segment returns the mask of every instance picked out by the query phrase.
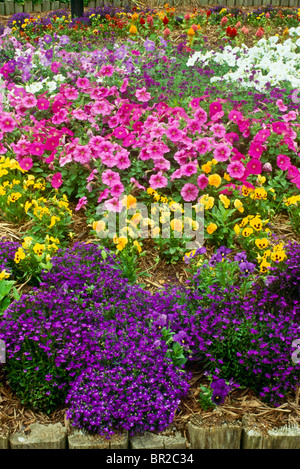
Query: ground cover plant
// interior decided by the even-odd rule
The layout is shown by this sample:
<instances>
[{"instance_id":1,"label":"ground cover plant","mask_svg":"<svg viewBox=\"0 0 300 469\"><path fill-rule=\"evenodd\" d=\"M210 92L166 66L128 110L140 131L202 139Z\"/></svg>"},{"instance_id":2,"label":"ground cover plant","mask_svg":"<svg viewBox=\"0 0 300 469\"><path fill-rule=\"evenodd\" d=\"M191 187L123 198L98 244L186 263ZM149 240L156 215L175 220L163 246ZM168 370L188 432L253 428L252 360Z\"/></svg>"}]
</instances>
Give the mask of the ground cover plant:
<instances>
[{"instance_id":1,"label":"ground cover plant","mask_svg":"<svg viewBox=\"0 0 300 469\"><path fill-rule=\"evenodd\" d=\"M1 91L0 142L0 220L4 235L0 243L0 339L5 343L7 358L4 368L8 384L25 406L48 413L64 405L74 425L106 436L128 429L132 434L163 430L171 424L180 403L189 393L191 375L189 366L205 371L209 383L199 390L199 406L206 410L222 404L231 390L248 387L262 400L275 407L296 395L299 384L299 363L296 344L299 337L299 190L300 10L268 7L246 13L242 9L219 7L183 13L170 6L143 10L129 5L124 8L104 7L85 11L83 18L72 19L66 9L35 18L28 14L14 14L2 30L0 64ZM163 265L186 273L181 285L164 285L155 292L147 290L147 279ZM288 226L289 238L282 235L281 225ZM17 233L13 241L8 234Z\"/></svg>"}]
</instances>

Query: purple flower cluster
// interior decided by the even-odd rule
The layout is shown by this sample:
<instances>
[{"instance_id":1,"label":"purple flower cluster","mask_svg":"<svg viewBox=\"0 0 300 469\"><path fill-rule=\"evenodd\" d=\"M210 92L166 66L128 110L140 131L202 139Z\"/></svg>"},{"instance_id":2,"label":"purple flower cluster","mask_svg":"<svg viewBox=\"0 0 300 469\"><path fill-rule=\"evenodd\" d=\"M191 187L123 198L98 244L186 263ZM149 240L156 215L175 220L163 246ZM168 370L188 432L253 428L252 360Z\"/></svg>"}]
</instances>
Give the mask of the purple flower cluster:
<instances>
[{"instance_id":1,"label":"purple flower cluster","mask_svg":"<svg viewBox=\"0 0 300 469\"><path fill-rule=\"evenodd\" d=\"M170 424L181 398L187 393L189 374L174 364L166 355L168 347L155 323L157 316L153 315L158 303L158 298L152 303L150 294L137 287L130 286L116 267L116 261L108 254L102 257L102 249L92 244L76 244L52 259L54 269L44 274L41 286L11 305L6 311L0 324L0 339L5 340L8 360L6 366L8 379L11 387L25 404L41 410L50 411L65 403L69 404L69 412L75 425L103 434L109 434L117 430L125 429L135 433L147 430L162 430Z\"/></svg>"},{"instance_id":2,"label":"purple flower cluster","mask_svg":"<svg viewBox=\"0 0 300 469\"><path fill-rule=\"evenodd\" d=\"M251 294L251 298L240 298L236 288L230 288L220 291L216 288L212 289L209 307L201 307L201 299L195 298L195 303L200 302L196 313L198 328L197 332L198 344L198 358L207 362L209 371L217 377L228 379L233 378L238 384L251 388L262 398L275 405L279 404L290 392L294 392L299 384L299 378L300 364L293 364L291 358L292 350L292 342L299 337L299 317L300 307L298 302L290 302L281 295L270 292L266 287L261 290L257 287Z\"/></svg>"},{"instance_id":3,"label":"purple flower cluster","mask_svg":"<svg viewBox=\"0 0 300 469\"><path fill-rule=\"evenodd\" d=\"M15 253L21 245L17 242L5 241L7 240L4 239L0 240L0 274L2 270L6 270L6 272L11 272L11 276L16 267L16 265L14 262Z\"/></svg>"}]
</instances>

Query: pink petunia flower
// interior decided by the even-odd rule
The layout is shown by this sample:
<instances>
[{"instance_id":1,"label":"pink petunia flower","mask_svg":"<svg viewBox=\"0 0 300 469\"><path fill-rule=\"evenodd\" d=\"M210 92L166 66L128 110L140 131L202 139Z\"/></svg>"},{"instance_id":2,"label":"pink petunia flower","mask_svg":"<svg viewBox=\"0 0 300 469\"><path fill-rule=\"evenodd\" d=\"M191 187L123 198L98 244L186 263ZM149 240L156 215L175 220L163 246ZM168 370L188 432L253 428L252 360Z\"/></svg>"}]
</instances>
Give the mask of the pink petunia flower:
<instances>
[{"instance_id":1,"label":"pink petunia flower","mask_svg":"<svg viewBox=\"0 0 300 469\"><path fill-rule=\"evenodd\" d=\"M120 182L116 182L118 183L113 184L110 189L110 192L113 197L120 197L124 191L124 187L122 183Z\"/></svg>"},{"instance_id":2,"label":"pink petunia flower","mask_svg":"<svg viewBox=\"0 0 300 469\"><path fill-rule=\"evenodd\" d=\"M209 182L207 176L206 178L205 174L202 174L198 177L197 181L198 187L202 190L203 190L207 187L208 183Z\"/></svg>"},{"instance_id":3,"label":"pink petunia flower","mask_svg":"<svg viewBox=\"0 0 300 469\"><path fill-rule=\"evenodd\" d=\"M289 157L285 155L281 154L280 153L277 157L277 165L282 171L288 170L291 165L291 161Z\"/></svg>"},{"instance_id":4,"label":"pink petunia flower","mask_svg":"<svg viewBox=\"0 0 300 469\"><path fill-rule=\"evenodd\" d=\"M256 158L252 158L247 164L247 168L246 166L247 171L251 174L255 174L256 175L261 174L262 169L262 165L260 161Z\"/></svg>"},{"instance_id":5,"label":"pink petunia flower","mask_svg":"<svg viewBox=\"0 0 300 469\"><path fill-rule=\"evenodd\" d=\"M131 184L132 183L138 188L142 190L146 190L146 188L142 185L133 177L131 177L130 180Z\"/></svg>"},{"instance_id":6,"label":"pink petunia flower","mask_svg":"<svg viewBox=\"0 0 300 469\"><path fill-rule=\"evenodd\" d=\"M167 178L163 176L161 171L160 171L156 174L151 176L149 180L150 187L154 189L163 188L167 186L168 182Z\"/></svg>"},{"instance_id":7,"label":"pink petunia flower","mask_svg":"<svg viewBox=\"0 0 300 469\"><path fill-rule=\"evenodd\" d=\"M227 171L230 177L233 178L239 179L242 178L245 172L245 168L243 164L239 161L232 161L227 167Z\"/></svg>"},{"instance_id":8,"label":"pink petunia flower","mask_svg":"<svg viewBox=\"0 0 300 469\"><path fill-rule=\"evenodd\" d=\"M200 139L199 139L194 142L195 148L198 152L200 155L204 155L206 153L211 150L211 144L209 138L205 137Z\"/></svg>"},{"instance_id":9,"label":"pink petunia flower","mask_svg":"<svg viewBox=\"0 0 300 469\"><path fill-rule=\"evenodd\" d=\"M103 184L107 185L110 187L111 187L115 184L120 182L120 177L119 173L116 172L109 169L103 172L102 173L102 180Z\"/></svg>"},{"instance_id":10,"label":"pink petunia flower","mask_svg":"<svg viewBox=\"0 0 300 469\"><path fill-rule=\"evenodd\" d=\"M283 99L278 99L276 102L277 107L278 105L279 110L284 112L285 111L289 108L285 105L284 104L282 100Z\"/></svg>"},{"instance_id":11,"label":"pink petunia flower","mask_svg":"<svg viewBox=\"0 0 300 469\"><path fill-rule=\"evenodd\" d=\"M193 201L197 199L199 193L199 189L194 184L188 183L184 185L181 190L181 195L184 200L188 202L189 202Z\"/></svg>"},{"instance_id":12,"label":"pink petunia flower","mask_svg":"<svg viewBox=\"0 0 300 469\"><path fill-rule=\"evenodd\" d=\"M30 170L33 165L33 161L30 157L26 157L19 160L19 164L21 168L22 169L26 171Z\"/></svg>"},{"instance_id":13,"label":"pink petunia flower","mask_svg":"<svg viewBox=\"0 0 300 469\"><path fill-rule=\"evenodd\" d=\"M261 156L264 150L264 148L261 142L259 141L252 141L250 145L248 153L252 158L257 158L258 160Z\"/></svg>"},{"instance_id":14,"label":"pink petunia flower","mask_svg":"<svg viewBox=\"0 0 300 469\"><path fill-rule=\"evenodd\" d=\"M188 177L192 175L197 173L198 168L197 167L197 163L191 162L184 165L181 168L181 172L182 176Z\"/></svg>"},{"instance_id":15,"label":"pink petunia flower","mask_svg":"<svg viewBox=\"0 0 300 469\"><path fill-rule=\"evenodd\" d=\"M83 197L79 199L78 203L75 209L75 211L79 211L81 208L85 207L88 201L86 196L83 196Z\"/></svg>"},{"instance_id":16,"label":"pink petunia flower","mask_svg":"<svg viewBox=\"0 0 300 469\"><path fill-rule=\"evenodd\" d=\"M229 157L231 154L231 149L225 144L221 144L216 146L214 151L213 153L214 157L218 162L222 162L227 161Z\"/></svg>"},{"instance_id":17,"label":"pink petunia flower","mask_svg":"<svg viewBox=\"0 0 300 469\"><path fill-rule=\"evenodd\" d=\"M63 183L62 176L60 172L58 172L52 176L51 184L53 188L58 189Z\"/></svg>"},{"instance_id":18,"label":"pink petunia flower","mask_svg":"<svg viewBox=\"0 0 300 469\"><path fill-rule=\"evenodd\" d=\"M114 198L108 200L104 202L105 208L109 211L120 213L122 211L123 205L120 199L116 197L112 197Z\"/></svg>"},{"instance_id":19,"label":"pink petunia flower","mask_svg":"<svg viewBox=\"0 0 300 469\"><path fill-rule=\"evenodd\" d=\"M99 203L101 203L104 198L105 200L108 196L110 192L109 188L106 188L100 195L97 201Z\"/></svg>"},{"instance_id":20,"label":"pink petunia flower","mask_svg":"<svg viewBox=\"0 0 300 469\"><path fill-rule=\"evenodd\" d=\"M138 100L138 101L142 102L146 102L150 100L151 98L151 94L147 92L145 87L144 87L140 89L137 89L135 95Z\"/></svg>"},{"instance_id":21,"label":"pink petunia flower","mask_svg":"<svg viewBox=\"0 0 300 469\"><path fill-rule=\"evenodd\" d=\"M0 118L0 130L3 132L12 132L15 128L16 127L16 123L14 119L7 113L2 113L1 117Z\"/></svg>"},{"instance_id":22,"label":"pink petunia flower","mask_svg":"<svg viewBox=\"0 0 300 469\"><path fill-rule=\"evenodd\" d=\"M37 108L40 110L47 110L49 108L50 104L50 103L46 98L42 97L37 100Z\"/></svg>"}]
</instances>

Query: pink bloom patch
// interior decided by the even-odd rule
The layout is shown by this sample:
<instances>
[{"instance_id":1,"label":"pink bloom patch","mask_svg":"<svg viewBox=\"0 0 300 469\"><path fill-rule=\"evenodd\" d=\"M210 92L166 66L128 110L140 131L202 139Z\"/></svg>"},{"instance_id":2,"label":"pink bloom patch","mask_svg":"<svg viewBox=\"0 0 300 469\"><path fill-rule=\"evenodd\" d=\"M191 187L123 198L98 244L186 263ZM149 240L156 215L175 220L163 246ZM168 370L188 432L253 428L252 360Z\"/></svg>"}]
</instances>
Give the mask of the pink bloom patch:
<instances>
[{"instance_id":1,"label":"pink bloom patch","mask_svg":"<svg viewBox=\"0 0 300 469\"><path fill-rule=\"evenodd\" d=\"M289 157L285 155L281 154L280 153L277 157L277 165L282 171L288 170L291 165L291 161Z\"/></svg>"},{"instance_id":2,"label":"pink bloom patch","mask_svg":"<svg viewBox=\"0 0 300 469\"><path fill-rule=\"evenodd\" d=\"M222 162L227 161L230 155L231 155L231 151L229 147L228 149L228 146L224 144L219 144L221 145L217 145L213 153L214 157L218 162Z\"/></svg>"},{"instance_id":3,"label":"pink bloom patch","mask_svg":"<svg viewBox=\"0 0 300 469\"><path fill-rule=\"evenodd\" d=\"M194 201L198 197L199 191L199 189L194 184L188 183L186 184L185 184L181 190L181 195L184 200L188 202Z\"/></svg>"},{"instance_id":4,"label":"pink bloom patch","mask_svg":"<svg viewBox=\"0 0 300 469\"><path fill-rule=\"evenodd\" d=\"M239 161L232 161L227 167L227 171L230 177L233 178L239 179L242 178L245 172L245 168L243 164Z\"/></svg>"},{"instance_id":5,"label":"pink bloom patch","mask_svg":"<svg viewBox=\"0 0 300 469\"><path fill-rule=\"evenodd\" d=\"M145 87L144 87L140 89L137 89L135 95L138 100L138 101L142 102L146 102L150 100L151 98L151 94L147 92Z\"/></svg>"},{"instance_id":6,"label":"pink bloom patch","mask_svg":"<svg viewBox=\"0 0 300 469\"><path fill-rule=\"evenodd\" d=\"M81 198L80 198L77 205L75 209L75 211L79 211L81 208L85 207L88 201L87 202L87 197L85 196Z\"/></svg>"},{"instance_id":7,"label":"pink bloom patch","mask_svg":"<svg viewBox=\"0 0 300 469\"><path fill-rule=\"evenodd\" d=\"M203 174L202 174L198 177L197 181L198 187L202 190L203 190L207 187L208 183L209 182L207 177Z\"/></svg>"},{"instance_id":8,"label":"pink bloom patch","mask_svg":"<svg viewBox=\"0 0 300 469\"><path fill-rule=\"evenodd\" d=\"M161 171L156 174L151 176L149 180L149 185L150 183L151 188L155 189L162 188L167 186L168 182L167 178L163 176Z\"/></svg>"},{"instance_id":9,"label":"pink bloom patch","mask_svg":"<svg viewBox=\"0 0 300 469\"><path fill-rule=\"evenodd\" d=\"M26 171L30 170L33 165L33 161L30 157L26 157L20 160L19 159L19 164L21 168L22 169Z\"/></svg>"},{"instance_id":10,"label":"pink bloom patch","mask_svg":"<svg viewBox=\"0 0 300 469\"><path fill-rule=\"evenodd\" d=\"M247 170L250 174L254 174L256 175L261 174L262 169L262 165L260 161L260 160L252 158L247 164Z\"/></svg>"},{"instance_id":11,"label":"pink bloom patch","mask_svg":"<svg viewBox=\"0 0 300 469\"><path fill-rule=\"evenodd\" d=\"M62 176L60 172L58 172L52 176L51 184L53 188L58 189L63 183Z\"/></svg>"}]
</instances>

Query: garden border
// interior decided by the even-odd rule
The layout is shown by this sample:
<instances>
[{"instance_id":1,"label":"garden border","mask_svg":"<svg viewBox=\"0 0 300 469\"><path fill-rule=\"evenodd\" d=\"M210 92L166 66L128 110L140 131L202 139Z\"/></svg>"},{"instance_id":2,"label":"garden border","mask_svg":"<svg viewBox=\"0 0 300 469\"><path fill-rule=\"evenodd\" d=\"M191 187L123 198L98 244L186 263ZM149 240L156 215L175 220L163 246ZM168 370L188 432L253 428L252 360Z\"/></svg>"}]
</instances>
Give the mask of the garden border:
<instances>
[{"instance_id":1,"label":"garden border","mask_svg":"<svg viewBox=\"0 0 300 469\"><path fill-rule=\"evenodd\" d=\"M300 427L295 425L281 427L268 431L265 436L259 431L248 427L242 423L236 424L226 424L218 426L205 426L192 419L188 424L187 435L182 436L180 432L170 435L165 431L160 434L148 432L141 436L130 437L127 432L120 435L115 435L110 441L99 435L93 435L84 431L67 427L60 423L45 425L35 423L30 425L30 433L20 432L12 435L0 436L0 449L107 449L121 450L126 449L159 449L163 450L186 449L300 449Z\"/></svg>"}]
</instances>

